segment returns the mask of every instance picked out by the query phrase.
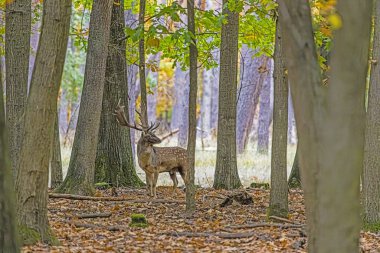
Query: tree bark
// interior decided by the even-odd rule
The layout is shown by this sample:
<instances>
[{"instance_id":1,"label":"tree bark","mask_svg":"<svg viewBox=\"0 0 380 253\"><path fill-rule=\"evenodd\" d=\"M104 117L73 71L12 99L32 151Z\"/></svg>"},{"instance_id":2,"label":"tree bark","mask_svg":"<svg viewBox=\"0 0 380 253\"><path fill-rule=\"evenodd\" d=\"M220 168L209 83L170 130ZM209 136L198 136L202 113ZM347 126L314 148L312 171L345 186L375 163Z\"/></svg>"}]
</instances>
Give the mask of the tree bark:
<instances>
[{"instance_id":1,"label":"tree bark","mask_svg":"<svg viewBox=\"0 0 380 253\"><path fill-rule=\"evenodd\" d=\"M237 88L237 75L238 51L239 13L230 11L228 8L223 8L222 14L227 16L227 23L222 25L221 37L220 64L219 93L219 104L217 142L217 156L214 180L214 188L219 189L230 189L239 188L241 184L238 174L236 156L236 110ZM223 6L227 5L228 0L223 0Z\"/></svg>"},{"instance_id":2,"label":"tree bark","mask_svg":"<svg viewBox=\"0 0 380 253\"><path fill-rule=\"evenodd\" d=\"M110 29L112 5L114 1L108 0L94 0L90 20L90 30L83 88L77 126L67 175L62 185L56 191L62 193L68 193L82 195L90 195L94 194L94 190L93 186L95 174L95 163L102 104L102 99L104 87Z\"/></svg>"},{"instance_id":3,"label":"tree bark","mask_svg":"<svg viewBox=\"0 0 380 253\"><path fill-rule=\"evenodd\" d=\"M5 49L6 71L6 112L10 153L11 157L11 163L14 178L17 178L17 171L20 152L22 141L22 135L23 131L25 106L27 102L28 90L28 81L29 61L30 43L31 21L31 0L15 0L6 2L5 29Z\"/></svg>"},{"instance_id":4,"label":"tree bark","mask_svg":"<svg viewBox=\"0 0 380 253\"><path fill-rule=\"evenodd\" d=\"M145 10L146 0L140 0L139 21L139 29L141 29L141 36L139 42L139 71L140 89L141 99L140 110L142 117L141 121L144 126L148 126L147 104L146 80L146 75L145 71L146 67L145 62L145 47L144 36L145 14Z\"/></svg>"},{"instance_id":5,"label":"tree bark","mask_svg":"<svg viewBox=\"0 0 380 253\"><path fill-rule=\"evenodd\" d=\"M155 122L156 120L157 101L158 95L159 74L158 71L154 71L150 70L148 76L148 85L150 89L151 93L150 92L147 96L147 112L148 118L150 122ZM152 55L150 64L154 64L158 69L160 64L161 53L156 53L158 54Z\"/></svg>"},{"instance_id":6,"label":"tree bark","mask_svg":"<svg viewBox=\"0 0 380 253\"><path fill-rule=\"evenodd\" d=\"M63 180L62 165L61 152L60 143L59 124L58 115L58 111L56 112L54 123L54 133L52 147L52 154L50 162L51 182L51 188L54 189L58 187L62 182ZM62 69L63 71L63 67L62 65ZM61 84L56 84L59 85Z\"/></svg>"},{"instance_id":7,"label":"tree bark","mask_svg":"<svg viewBox=\"0 0 380 253\"><path fill-rule=\"evenodd\" d=\"M188 184L186 186L186 212L191 215L195 210L195 187L194 183L195 169L194 171L195 163L196 134L196 126L197 122L196 118L197 96L197 48L195 34L195 15L194 0L187 0L188 20L188 31L194 36L190 43L189 49L190 65L189 73L190 75L189 105L188 122L189 122L188 141L187 149L189 162L188 180Z\"/></svg>"},{"instance_id":8,"label":"tree bark","mask_svg":"<svg viewBox=\"0 0 380 253\"><path fill-rule=\"evenodd\" d=\"M126 106L126 111L129 111L128 91L126 61L126 44L125 40L119 40L125 36L124 29L124 0L119 0L118 2L114 2L112 12L109 45L106 67L106 76L103 94L102 107L95 165L95 178L96 182L106 182L116 187L124 186L131 187L138 187L144 185L137 175L134 167L132 149L129 128L121 128L114 118L112 113L120 98L122 104Z\"/></svg>"},{"instance_id":9,"label":"tree bark","mask_svg":"<svg viewBox=\"0 0 380 253\"><path fill-rule=\"evenodd\" d=\"M288 84L282 49L281 28L279 23L277 20L276 25L275 49L274 54L274 95L273 118L271 166L271 182L270 193L269 216L288 217L288 197L287 174L287 142L288 120Z\"/></svg>"},{"instance_id":10,"label":"tree bark","mask_svg":"<svg viewBox=\"0 0 380 253\"><path fill-rule=\"evenodd\" d=\"M358 2L353 0L339 1L337 5L337 10L343 22L342 26L335 31L331 61L330 83L328 87L322 87L321 76L313 36L309 2L301 0L283 0L279 2L280 12L280 22L282 22L286 64L289 71L289 76L296 117L300 148L299 153L302 182L305 195L306 212L308 224L308 252L358 252L360 230L359 185L360 172L363 165L364 135L364 122L365 118L364 97L367 71L371 16L371 0Z\"/></svg>"},{"instance_id":11,"label":"tree bark","mask_svg":"<svg viewBox=\"0 0 380 253\"><path fill-rule=\"evenodd\" d=\"M2 86L3 80L1 70L0 73L0 121L0 252L20 252L18 236L17 225L15 217L15 201L13 182L11 173L12 169L10 163L10 157L8 151L8 146L7 131L5 123L5 116L3 96L3 91ZM2 63L0 60L0 69L2 69Z\"/></svg>"},{"instance_id":12,"label":"tree bark","mask_svg":"<svg viewBox=\"0 0 380 253\"><path fill-rule=\"evenodd\" d=\"M20 233L24 244L31 244L41 240L48 243L56 243L50 230L47 215L47 205L48 197L47 193L48 183L49 163L53 138L55 117L57 110L57 101L60 82L56 82L55 80L61 71L56 68L58 62L64 60L67 43L70 24L71 4L71 0L63 0L57 1L45 0L43 4L43 17L41 35L32 78L28 104L25 114L25 124L19 164L19 168L16 181L17 203L17 214Z\"/></svg>"},{"instance_id":13,"label":"tree bark","mask_svg":"<svg viewBox=\"0 0 380 253\"><path fill-rule=\"evenodd\" d=\"M263 73L264 77L264 81L260 96L259 116L258 121L258 137L257 135L258 140L257 149L258 153L267 155L269 147L269 130L270 126L273 116L272 117L273 109L273 95L272 97L273 91L273 73L272 60L269 58L267 66L267 72Z\"/></svg>"},{"instance_id":14,"label":"tree bark","mask_svg":"<svg viewBox=\"0 0 380 253\"><path fill-rule=\"evenodd\" d=\"M375 0L374 16L375 20L374 27L374 33L372 53L372 61L370 81L368 95L368 104L366 118L364 157L363 184L362 183L363 194L364 222L366 227L370 229L373 227L380 225L380 155L380 145L379 141L380 131L380 76L379 72L380 48L379 44L380 40L380 2Z\"/></svg>"}]
</instances>

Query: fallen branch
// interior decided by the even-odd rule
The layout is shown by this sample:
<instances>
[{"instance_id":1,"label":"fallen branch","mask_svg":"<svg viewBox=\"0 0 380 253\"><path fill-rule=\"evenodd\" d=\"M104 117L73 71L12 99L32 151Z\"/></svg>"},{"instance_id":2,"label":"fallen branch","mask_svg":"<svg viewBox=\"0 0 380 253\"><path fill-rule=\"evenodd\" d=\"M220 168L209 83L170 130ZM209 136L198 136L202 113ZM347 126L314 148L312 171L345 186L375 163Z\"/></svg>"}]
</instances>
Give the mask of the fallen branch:
<instances>
[{"instance_id":1,"label":"fallen branch","mask_svg":"<svg viewBox=\"0 0 380 253\"><path fill-rule=\"evenodd\" d=\"M269 219L272 219L285 222L287 223L299 225L299 224L292 221L288 219L276 216L269 216Z\"/></svg>"},{"instance_id":2,"label":"fallen branch","mask_svg":"<svg viewBox=\"0 0 380 253\"><path fill-rule=\"evenodd\" d=\"M120 226L116 225L110 226L102 225L92 224L80 223L72 222L69 224L71 224L78 228L87 228L98 229L102 229L112 231L125 231L129 230L129 227L124 226Z\"/></svg>"},{"instance_id":3,"label":"fallen branch","mask_svg":"<svg viewBox=\"0 0 380 253\"><path fill-rule=\"evenodd\" d=\"M288 228L302 228L305 226L301 224L289 224L271 223L252 223L250 224L236 225L232 225L226 226L226 228L235 229L256 228L259 227L269 227Z\"/></svg>"},{"instance_id":4,"label":"fallen branch","mask_svg":"<svg viewBox=\"0 0 380 253\"><path fill-rule=\"evenodd\" d=\"M237 233L219 233L201 232L170 232L164 234L167 235L181 237L181 236L188 237L212 237L212 236L221 238L226 239L232 239L247 238L252 237L256 235L257 234L253 232Z\"/></svg>"},{"instance_id":5,"label":"fallen branch","mask_svg":"<svg viewBox=\"0 0 380 253\"><path fill-rule=\"evenodd\" d=\"M111 216L113 214L109 212L105 212L107 213L94 213L80 214L76 216L76 217L80 219L93 218L107 218Z\"/></svg>"},{"instance_id":6,"label":"fallen branch","mask_svg":"<svg viewBox=\"0 0 380 253\"><path fill-rule=\"evenodd\" d=\"M101 201L121 201L133 203L173 203L184 204L185 202L186 201L167 199L133 199L129 198L113 197L102 197L84 196L78 195L66 194L50 193L48 198L60 198L76 200L80 200Z\"/></svg>"}]
</instances>

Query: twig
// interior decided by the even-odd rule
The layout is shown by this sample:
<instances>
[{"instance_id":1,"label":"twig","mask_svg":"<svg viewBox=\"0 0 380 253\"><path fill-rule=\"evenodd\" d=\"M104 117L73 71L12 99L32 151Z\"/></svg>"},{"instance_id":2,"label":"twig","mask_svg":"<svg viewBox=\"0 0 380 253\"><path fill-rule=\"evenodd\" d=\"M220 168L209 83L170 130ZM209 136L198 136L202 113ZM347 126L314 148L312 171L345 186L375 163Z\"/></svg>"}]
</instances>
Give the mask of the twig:
<instances>
[{"instance_id":1,"label":"twig","mask_svg":"<svg viewBox=\"0 0 380 253\"><path fill-rule=\"evenodd\" d=\"M299 224L292 221L288 219L276 216L269 216L269 219L272 219L285 222L287 223L299 225Z\"/></svg>"},{"instance_id":2,"label":"twig","mask_svg":"<svg viewBox=\"0 0 380 253\"><path fill-rule=\"evenodd\" d=\"M226 228L235 229L256 228L259 227L269 227L288 228L303 228L304 226L305 225L297 224L289 224L271 223L249 223L251 224L236 225L232 225L226 226Z\"/></svg>"},{"instance_id":3,"label":"twig","mask_svg":"<svg viewBox=\"0 0 380 253\"><path fill-rule=\"evenodd\" d=\"M133 203L174 203L183 204L186 202L184 201L179 200L163 199L132 199L128 198L112 197L100 197L84 196L78 195L66 194L50 193L48 198L60 198L76 200L80 200L99 201L123 201Z\"/></svg>"},{"instance_id":4,"label":"twig","mask_svg":"<svg viewBox=\"0 0 380 253\"><path fill-rule=\"evenodd\" d=\"M181 236L188 237L212 237L212 236L226 239L230 239L247 238L255 236L256 234L255 232L235 233L220 233L200 232L170 232L168 233L164 233L165 235L181 237Z\"/></svg>"},{"instance_id":5,"label":"twig","mask_svg":"<svg viewBox=\"0 0 380 253\"><path fill-rule=\"evenodd\" d=\"M99 229L103 229L111 231L125 231L129 230L129 227L123 226L114 225L110 226L101 225L93 224L80 223L74 222L69 223L75 226L75 227L82 228L88 228Z\"/></svg>"},{"instance_id":6,"label":"twig","mask_svg":"<svg viewBox=\"0 0 380 253\"><path fill-rule=\"evenodd\" d=\"M107 213L92 213L82 214L78 214L76 217L80 219L93 218L107 218L111 216L113 214L109 212L105 212Z\"/></svg>"}]
</instances>

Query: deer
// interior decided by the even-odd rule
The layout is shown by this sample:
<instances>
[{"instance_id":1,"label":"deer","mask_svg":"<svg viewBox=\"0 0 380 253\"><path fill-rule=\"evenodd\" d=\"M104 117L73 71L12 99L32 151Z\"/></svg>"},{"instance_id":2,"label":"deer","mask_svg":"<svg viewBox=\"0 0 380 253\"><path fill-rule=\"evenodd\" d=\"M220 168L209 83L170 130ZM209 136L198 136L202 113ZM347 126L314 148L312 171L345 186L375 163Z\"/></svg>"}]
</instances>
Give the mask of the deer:
<instances>
[{"instance_id":1,"label":"deer","mask_svg":"<svg viewBox=\"0 0 380 253\"><path fill-rule=\"evenodd\" d=\"M187 177L189 164L187 150L180 147L156 147L155 144L161 143L161 139L155 135L155 131L158 127L160 123L151 123L150 126L133 124L128 121L124 111L125 106L121 105L119 101L114 112L117 122L122 126L134 129L141 132L141 136L137 144L137 154L139 166L144 170L146 177L147 191L151 197L156 198L156 187L159 173L169 172L171 179L173 182L173 188L172 192L174 195L177 189L178 181L176 174L178 171L184 182L186 188L188 181ZM141 120L141 114L137 111L136 111L140 117Z\"/></svg>"}]
</instances>

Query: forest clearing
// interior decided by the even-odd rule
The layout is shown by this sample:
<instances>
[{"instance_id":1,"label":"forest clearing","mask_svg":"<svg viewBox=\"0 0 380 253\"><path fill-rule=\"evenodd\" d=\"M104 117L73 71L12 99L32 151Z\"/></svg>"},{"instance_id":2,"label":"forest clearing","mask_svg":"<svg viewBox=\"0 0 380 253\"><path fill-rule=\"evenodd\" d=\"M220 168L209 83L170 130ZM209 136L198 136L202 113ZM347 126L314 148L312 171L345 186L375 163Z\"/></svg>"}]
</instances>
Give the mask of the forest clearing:
<instances>
[{"instance_id":1,"label":"forest clearing","mask_svg":"<svg viewBox=\"0 0 380 253\"><path fill-rule=\"evenodd\" d=\"M0 0L0 172L0 253L39 252L296 252L322 253L380 252L380 27L380 0L79 0Z\"/></svg>"}]
</instances>

